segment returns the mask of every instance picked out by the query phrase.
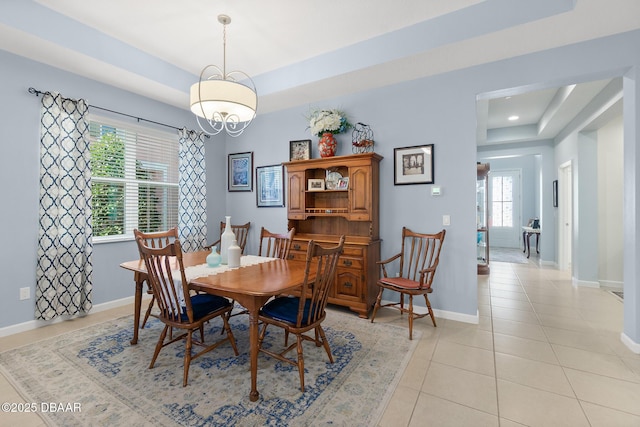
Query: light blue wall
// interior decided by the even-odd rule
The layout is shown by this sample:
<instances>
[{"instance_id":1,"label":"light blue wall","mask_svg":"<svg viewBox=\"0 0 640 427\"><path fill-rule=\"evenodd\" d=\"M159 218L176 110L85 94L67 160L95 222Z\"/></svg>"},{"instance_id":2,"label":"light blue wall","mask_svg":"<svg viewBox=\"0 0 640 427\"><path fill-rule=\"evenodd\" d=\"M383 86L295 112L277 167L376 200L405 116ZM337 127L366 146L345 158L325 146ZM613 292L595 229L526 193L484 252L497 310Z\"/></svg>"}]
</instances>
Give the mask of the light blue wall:
<instances>
[{"instance_id":1,"label":"light blue wall","mask_svg":"<svg viewBox=\"0 0 640 427\"><path fill-rule=\"evenodd\" d=\"M184 125L194 129L193 116L189 112L157 102L8 53L0 50L0 61L3 77L0 81L0 92L3 96L0 105L0 114L2 165L0 172L2 209L0 209L0 222L3 226L3 242L0 257L0 270L3 276L0 287L0 328L34 320L34 307L36 252L38 232L39 174L39 129L40 98L26 92L30 86L43 91L57 91L69 98L84 98L91 104L179 127ZM137 250L134 241L96 245L94 249L94 275L93 304L99 304L132 296L133 287L132 275L117 266L122 262L137 258ZM211 207L214 201L221 201L217 211L222 215L226 201L222 189L212 185L208 192ZM214 150L209 150L207 163L217 168L225 167L224 155L216 156ZM22 301L18 299L20 287L31 287L31 299ZM90 113L109 114L91 108ZM113 117L119 120L129 120L118 115Z\"/></svg>"},{"instance_id":2,"label":"light blue wall","mask_svg":"<svg viewBox=\"0 0 640 427\"><path fill-rule=\"evenodd\" d=\"M440 230L443 214L451 215L451 220L436 279L432 302L437 311L474 317L477 312L477 282L475 256L476 95L506 88L553 86L622 75L632 67L640 67L640 32L637 31L514 58L330 100L316 105L340 108L348 112L352 120L370 124L375 134L376 152L382 155L380 186L382 257L398 251L400 230L403 225L420 230ZM18 288L32 284L35 274L35 241L37 230L37 131L38 115L37 100L25 91L28 86L51 90L56 89L71 97L84 97L95 104L179 125L190 120L188 112L163 105L7 54L0 56L5 77L1 84L4 100L0 117L3 122L3 151L6 167L2 172L3 182L17 182L20 186L3 188L2 202L11 202L11 209L4 209L1 218L9 231L3 250L7 252L2 258L2 271L10 271L0 292L2 304L0 327L32 319L33 301L17 302ZM253 150L255 166L279 163L288 159L288 140L309 138L304 115L308 110L306 106L258 116L242 137L210 140L207 147L217 147L207 151L210 224L228 213L236 221L253 220L255 224L249 245L250 252L256 249L257 231L261 225L277 229L286 227L286 208L256 208L255 193L226 193L226 154ZM118 267L119 263L136 255L133 242L101 246L96 249L96 303L132 295L131 276ZM435 143L435 184L442 187L442 197L431 197L429 185L393 186L393 148ZM635 240L625 243L625 294L628 286L638 287L639 252ZM542 155L540 170L542 184L551 183L556 173L553 147L541 147L529 152ZM640 331L628 324L627 310L634 316L640 309L638 292L632 302L625 301L625 332L635 343L640 343ZM554 217L549 184L540 187L541 221ZM627 126L635 128L640 120L634 104L640 101L638 90L634 89L632 116L628 117L625 110L625 151L628 145ZM635 205L625 209L625 220L637 235L638 212ZM635 169L640 160L635 149L632 163L625 160L625 168L632 166L635 185L629 190L637 198L639 188ZM555 260L554 238L541 240L543 251ZM349 137L343 134L338 154L350 154ZM633 85L636 81L636 73L626 75Z\"/></svg>"}]
</instances>

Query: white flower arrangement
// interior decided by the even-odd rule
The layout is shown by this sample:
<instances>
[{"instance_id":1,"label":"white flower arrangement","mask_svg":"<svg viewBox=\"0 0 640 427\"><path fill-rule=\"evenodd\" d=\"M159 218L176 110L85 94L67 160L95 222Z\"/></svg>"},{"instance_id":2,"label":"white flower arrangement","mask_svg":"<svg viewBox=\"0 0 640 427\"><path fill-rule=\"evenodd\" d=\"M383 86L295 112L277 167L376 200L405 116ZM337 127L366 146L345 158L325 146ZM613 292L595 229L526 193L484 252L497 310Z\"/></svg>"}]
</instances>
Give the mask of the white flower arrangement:
<instances>
[{"instance_id":1,"label":"white flower arrangement","mask_svg":"<svg viewBox=\"0 0 640 427\"><path fill-rule=\"evenodd\" d=\"M344 112L336 109L323 109L313 111L308 118L309 122L309 127L312 133L313 134L319 137L324 133L329 132L335 134L346 132L352 125L348 121Z\"/></svg>"}]
</instances>

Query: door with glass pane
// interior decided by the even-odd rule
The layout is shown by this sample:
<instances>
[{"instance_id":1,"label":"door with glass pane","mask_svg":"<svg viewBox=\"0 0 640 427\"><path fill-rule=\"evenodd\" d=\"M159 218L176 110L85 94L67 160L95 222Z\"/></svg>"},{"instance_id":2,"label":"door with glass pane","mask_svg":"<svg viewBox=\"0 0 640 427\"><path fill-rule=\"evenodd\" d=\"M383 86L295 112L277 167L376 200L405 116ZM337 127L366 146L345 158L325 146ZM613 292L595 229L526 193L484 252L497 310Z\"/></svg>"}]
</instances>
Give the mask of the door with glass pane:
<instances>
[{"instance_id":1,"label":"door with glass pane","mask_svg":"<svg viewBox=\"0 0 640 427\"><path fill-rule=\"evenodd\" d=\"M520 241L519 236L521 233L520 202L521 175L519 170L495 170L490 173L489 184L489 202L491 247L511 247L515 248L520 247Z\"/></svg>"}]
</instances>

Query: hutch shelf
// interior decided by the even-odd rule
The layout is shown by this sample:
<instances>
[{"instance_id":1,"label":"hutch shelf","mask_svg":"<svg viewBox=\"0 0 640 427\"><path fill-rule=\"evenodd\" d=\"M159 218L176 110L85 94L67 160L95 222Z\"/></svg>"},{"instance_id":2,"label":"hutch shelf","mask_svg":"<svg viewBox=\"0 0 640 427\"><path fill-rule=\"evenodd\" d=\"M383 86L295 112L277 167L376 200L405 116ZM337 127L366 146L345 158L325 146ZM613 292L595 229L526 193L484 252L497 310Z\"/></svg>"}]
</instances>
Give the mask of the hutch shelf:
<instances>
[{"instance_id":1,"label":"hutch shelf","mask_svg":"<svg viewBox=\"0 0 640 427\"><path fill-rule=\"evenodd\" d=\"M309 241L313 240L319 243L337 244L341 235L345 235L345 246L337 267L336 280L328 301L333 304L344 306L358 313L360 317L367 318L377 295L376 283L379 276L379 268L375 263L380 260L379 218L379 163L383 157L375 153L366 153L343 156L286 162L287 176L287 204L288 228L295 227L296 233L291 247L290 258L304 260ZM325 180L324 190L309 188L309 181Z\"/></svg>"}]
</instances>

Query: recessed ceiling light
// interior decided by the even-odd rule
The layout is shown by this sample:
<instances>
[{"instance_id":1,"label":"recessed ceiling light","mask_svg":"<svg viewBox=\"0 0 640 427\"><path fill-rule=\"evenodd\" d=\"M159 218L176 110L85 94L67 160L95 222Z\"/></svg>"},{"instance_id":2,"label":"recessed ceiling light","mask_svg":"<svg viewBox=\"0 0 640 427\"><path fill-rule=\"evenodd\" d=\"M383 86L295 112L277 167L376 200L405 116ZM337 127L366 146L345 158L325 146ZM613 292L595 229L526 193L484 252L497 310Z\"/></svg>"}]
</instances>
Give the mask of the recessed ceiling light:
<instances>
[{"instance_id":1,"label":"recessed ceiling light","mask_svg":"<svg viewBox=\"0 0 640 427\"><path fill-rule=\"evenodd\" d=\"M510 121L515 121L519 119L519 116L515 115L511 115L513 116L509 116L508 119Z\"/></svg>"}]
</instances>

